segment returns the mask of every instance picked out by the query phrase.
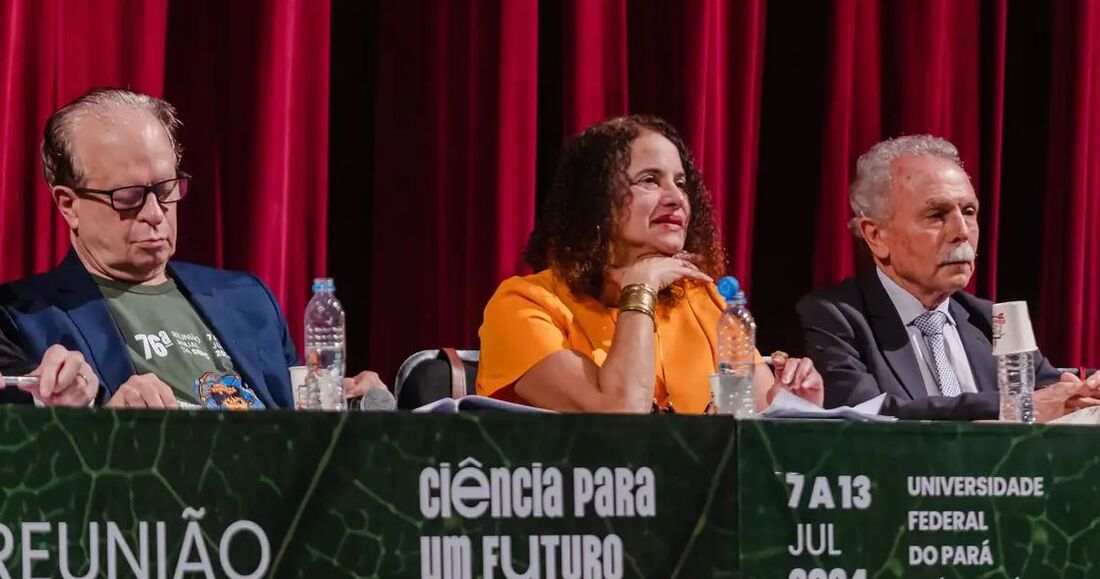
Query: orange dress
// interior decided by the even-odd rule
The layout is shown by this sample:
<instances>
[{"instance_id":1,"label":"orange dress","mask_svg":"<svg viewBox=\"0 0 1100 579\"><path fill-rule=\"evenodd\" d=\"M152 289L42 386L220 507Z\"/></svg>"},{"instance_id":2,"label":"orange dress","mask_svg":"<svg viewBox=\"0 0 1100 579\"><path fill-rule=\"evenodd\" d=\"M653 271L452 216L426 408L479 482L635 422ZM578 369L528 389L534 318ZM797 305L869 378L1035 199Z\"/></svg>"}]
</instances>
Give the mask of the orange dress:
<instances>
[{"instance_id":1,"label":"orange dress","mask_svg":"<svg viewBox=\"0 0 1100 579\"><path fill-rule=\"evenodd\" d=\"M574 296L564 281L548 269L535 274L503 281L486 306L480 332L481 350L477 381L477 394L522 402L513 389L514 383L546 356L563 349L573 350L589 358L598 366L603 364L611 347L618 310L605 306L593 298ZM702 413L711 399L708 376L716 371L716 327L724 303L713 284L688 282L684 296L673 305L658 307L654 345L656 379L654 396L662 406L670 402L678 413Z\"/></svg>"}]
</instances>

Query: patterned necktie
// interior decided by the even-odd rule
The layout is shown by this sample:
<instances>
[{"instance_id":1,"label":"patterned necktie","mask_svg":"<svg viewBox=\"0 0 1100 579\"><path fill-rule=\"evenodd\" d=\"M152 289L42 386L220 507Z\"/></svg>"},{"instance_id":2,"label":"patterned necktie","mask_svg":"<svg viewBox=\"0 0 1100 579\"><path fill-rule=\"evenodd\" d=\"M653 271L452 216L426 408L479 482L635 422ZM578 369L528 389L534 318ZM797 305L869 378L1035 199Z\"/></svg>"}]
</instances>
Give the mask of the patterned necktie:
<instances>
[{"instance_id":1,"label":"patterned necktie","mask_svg":"<svg viewBox=\"0 0 1100 579\"><path fill-rule=\"evenodd\" d=\"M944 341L943 328L947 321L946 313L936 310L924 312L913 321L913 325L920 330L931 352L933 365L932 370L943 396L958 396L962 392L954 369L947 355Z\"/></svg>"}]
</instances>

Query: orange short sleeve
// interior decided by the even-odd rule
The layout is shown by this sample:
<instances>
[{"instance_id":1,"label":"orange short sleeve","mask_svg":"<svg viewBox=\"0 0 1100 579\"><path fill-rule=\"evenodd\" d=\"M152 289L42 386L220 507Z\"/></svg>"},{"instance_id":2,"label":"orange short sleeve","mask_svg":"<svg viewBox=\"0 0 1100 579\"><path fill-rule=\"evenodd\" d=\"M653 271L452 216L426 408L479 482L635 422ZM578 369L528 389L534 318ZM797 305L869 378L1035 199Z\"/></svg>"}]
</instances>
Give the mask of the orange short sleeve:
<instances>
[{"instance_id":1,"label":"orange short sleeve","mask_svg":"<svg viewBox=\"0 0 1100 579\"><path fill-rule=\"evenodd\" d=\"M485 396L499 395L498 391L513 384L532 367L547 356L567 347L565 332L573 316L560 299L546 288L532 281L528 278L513 277L503 282L486 305L482 326L479 331L481 350L477 382L477 394Z\"/></svg>"}]
</instances>

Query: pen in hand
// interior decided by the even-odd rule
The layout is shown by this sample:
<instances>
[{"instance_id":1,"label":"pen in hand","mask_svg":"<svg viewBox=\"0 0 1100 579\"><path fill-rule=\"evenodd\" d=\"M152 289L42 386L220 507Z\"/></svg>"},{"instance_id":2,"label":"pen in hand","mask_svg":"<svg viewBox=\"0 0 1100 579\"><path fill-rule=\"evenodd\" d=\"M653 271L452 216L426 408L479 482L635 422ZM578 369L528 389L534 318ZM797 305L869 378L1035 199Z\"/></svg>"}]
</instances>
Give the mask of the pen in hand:
<instances>
[{"instance_id":1,"label":"pen in hand","mask_svg":"<svg viewBox=\"0 0 1100 579\"><path fill-rule=\"evenodd\" d=\"M39 378L34 376L2 376L2 383L3 387L8 387L10 386L17 387L24 386L22 387L37 386L39 383Z\"/></svg>"}]
</instances>

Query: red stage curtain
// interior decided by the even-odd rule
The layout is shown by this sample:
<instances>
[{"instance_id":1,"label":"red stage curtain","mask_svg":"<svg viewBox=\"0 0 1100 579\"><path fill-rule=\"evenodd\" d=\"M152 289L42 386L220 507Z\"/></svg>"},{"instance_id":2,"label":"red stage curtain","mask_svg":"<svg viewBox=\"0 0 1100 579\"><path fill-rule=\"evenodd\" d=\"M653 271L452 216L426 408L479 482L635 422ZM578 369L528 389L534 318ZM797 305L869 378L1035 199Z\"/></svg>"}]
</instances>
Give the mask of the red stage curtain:
<instances>
[{"instance_id":1,"label":"red stage curtain","mask_svg":"<svg viewBox=\"0 0 1100 579\"><path fill-rule=\"evenodd\" d=\"M565 139L591 125L605 119L624 114L628 108L627 31L627 0L611 0L596 2L585 0L568 0L565 4L565 24L563 28L564 92L560 95L546 95L563 99ZM531 30L537 36L538 30Z\"/></svg>"},{"instance_id":2,"label":"red stage curtain","mask_svg":"<svg viewBox=\"0 0 1100 579\"><path fill-rule=\"evenodd\" d=\"M820 286L838 282L856 271L855 251L859 245L846 230L849 216L848 188L855 175L855 159L877 141L902 134L931 134L950 139L958 148L983 205L979 271L971 285L978 281L981 295L995 298L1000 180L1000 156L1003 116L1006 9L1005 0L953 2L944 0L880 2L872 0L838 0L832 3L821 185L815 247L814 284Z\"/></svg>"},{"instance_id":3,"label":"red stage curtain","mask_svg":"<svg viewBox=\"0 0 1100 579\"><path fill-rule=\"evenodd\" d=\"M0 12L0 202L0 282L52 268L68 249L68 235L42 181L37 149L45 119L56 108L94 86L122 86L164 97L177 106L183 122L184 168L195 176L191 196L180 205L178 257L208 264L250 271L267 282L286 310L294 336L299 337L311 277L324 272L328 160L329 2L324 1L270 3L257 0L228 3L208 0L169 3L164 0L107 0L88 3L57 0L2 0Z\"/></svg>"},{"instance_id":4,"label":"red stage curtain","mask_svg":"<svg viewBox=\"0 0 1100 579\"><path fill-rule=\"evenodd\" d=\"M696 154L722 215L733 271L749 282L760 78L763 60L763 2L692 1L680 6L665 2L592 2L573 0L558 8L543 6L542 17L557 21L550 25L541 22L536 2L381 3L378 14L374 237L371 332L371 366L391 371L412 351L444 345L475 346L483 305L504 276L525 273L519 257L534 220L536 156L556 154L564 139L596 121L633 111L660 112L679 125ZM537 112L556 108L560 109L560 132L549 142L536 141ZM538 86L540 56L560 64L561 76ZM561 26L561 38L538 38L541 30ZM412 28L401 25L413 20L422 24Z\"/></svg>"},{"instance_id":5,"label":"red stage curtain","mask_svg":"<svg viewBox=\"0 0 1100 579\"><path fill-rule=\"evenodd\" d=\"M712 196L727 249L730 273L741 279L747 292L751 292L756 181L764 53L765 1L754 0L733 3L722 0L693 0L674 7L666 1L645 0L628 4L629 53L623 57L622 66L630 71L629 112L661 114L680 129L697 162Z\"/></svg>"},{"instance_id":6,"label":"red stage curtain","mask_svg":"<svg viewBox=\"0 0 1100 579\"><path fill-rule=\"evenodd\" d=\"M305 305L311 296L311 279L326 272L329 135L329 52L330 6L328 0L291 2L190 0L171 3L165 96L179 108L183 122L184 164L195 177L193 189L198 195L189 198L180 208L180 258L253 273L266 282L283 307L294 339L301 346Z\"/></svg>"},{"instance_id":7,"label":"red stage curtain","mask_svg":"<svg viewBox=\"0 0 1100 579\"><path fill-rule=\"evenodd\" d=\"M1006 126L1021 132L1036 110L1006 112L1008 57L1014 45L1038 42L1022 34L1009 36L1009 6L1005 0L840 0L788 14L765 0L741 2L652 0L597 2L576 1L544 6L509 24L539 41L518 56L537 69L537 93L475 79L500 65L502 47L485 38L433 27L443 18L477 31L494 30L501 20L499 5L474 2L457 6L419 3L400 9L383 4L377 19L376 189L371 308L371 365L390 373L410 351L445 344L475 347L482 306L501 277L525 271L514 265L530 215L497 213L488 205L515 195L529 209L536 193L513 182L468 184L470 172L497 174L503 160L492 149L538 158L534 183L546 188L563 140L594 121L629 112L660 114L679 126L699 160L718 208L733 272L750 287L761 330L761 347L798 349L792 302L807 291L842 280L867 261L846 226L849 215L847 193L856 158L877 140L902 134L932 133L955 142L983 203L979 269L970 288L983 297L1040 301L1036 293L1019 294L1024 264L1042 257L1037 243L1025 255L1000 253L1006 218L1015 231L1036 226L1037 208L1002 207L1005 195L1030 193L1002 176ZM489 103L528 99L514 106L537 116L538 139L508 140L492 127L509 122L490 109L470 105L471 93ZM1100 347L1089 345L1074 349L1046 337L1043 346L1059 363L1099 363ZM1045 5L1018 5L1011 18L1043 25ZM1044 304L1038 311L1040 329L1065 315ZM470 126L479 131L477 152L471 154L459 135ZM507 218L517 245L504 245L499 218ZM1048 87L1014 85L1019 97L1041 93ZM1021 184L1036 170L1009 167ZM473 229L464 239L449 231L457 226ZM1004 267L1010 283L1002 296L999 283ZM401 26L411 21L430 23L412 31ZM530 165L515 167L531 184ZM1097 261L1087 255L1078 260L1079 268ZM1086 300L1080 292L1072 294L1077 307ZM500 274L495 280L484 277L491 268Z\"/></svg>"},{"instance_id":8,"label":"red stage curtain","mask_svg":"<svg viewBox=\"0 0 1100 579\"><path fill-rule=\"evenodd\" d=\"M1096 6L1085 0L1009 4L1006 0L841 0L793 5L765 0L429 1L337 4L353 20L334 19L328 2L123 1L0 0L0 282L54 265L68 244L40 180L36 149L43 120L53 108L93 85L120 84L167 97L181 109L186 168L196 173L195 194L181 208L181 258L255 272L276 290L297 338L310 278L325 271L328 258L349 311L351 368L371 365L390 381L399 361L415 350L443 345L474 347L484 303L502 278L525 271L520 258L539 196L544 191L565 138L594 121L629 112L660 114L679 126L697 157L720 214L732 272L749 285L762 348L798 349L793 302L811 289L837 281L860 267L858 245L847 232L847 190L856 157L878 139L905 133L937 133L957 143L983 203L976 293L989 298L1029 300L1044 349L1059 364L1100 365L1100 314L1097 310L1097 174ZM330 71L330 45L342 65Z\"/></svg>"},{"instance_id":9,"label":"red stage curtain","mask_svg":"<svg viewBox=\"0 0 1100 579\"><path fill-rule=\"evenodd\" d=\"M46 119L52 111L94 85L129 86L155 95L163 92L165 38L168 6L166 0L143 2L113 0L91 3L56 0L4 0L0 8L0 151L0 280L6 281L53 267L69 247L68 232L55 208L42 178L38 149Z\"/></svg>"},{"instance_id":10,"label":"red stage curtain","mask_svg":"<svg viewBox=\"0 0 1100 579\"><path fill-rule=\"evenodd\" d=\"M854 237L848 233L847 224L852 215L848 199L848 190L855 173L855 159L882 138L881 98L882 80L880 45L879 7L877 3L857 0L840 0L832 4L828 52L828 74L824 131L821 159L821 189L817 216L816 247L813 263L815 285L821 286L838 282L856 271Z\"/></svg>"},{"instance_id":11,"label":"red stage curtain","mask_svg":"<svg viewBox=\"0 0 1100 579\"><path fill-rule=\"evenodd\" d=\"M1044 238L1034 237L1034 242L1043 244L1041 318L1039 322L1041 346L1064 354L1062 359L1094 366L1100 361L1100 201L1100 48L1100 5L1088 0L1055 3L1052 53L1048 184L1045 207Z\"/></svg>"},{"instance_id":12,"label":"red stage curtain","mask_svg":"<svg viewBox=\"0 0 1100 579\"><path fill-rule=\"evenodd\" d=\"M377 4L377 73L375 113L375 172L372 186L368 176L363 188L373 188L373 222L369 224L373 241L370 330L372 367L380 369L388 380L402 359L416 350L450 345L473 346L484 303L500 280L521 270L521 253L533 222L534 202L539 10L535 0L448 2L418 0Z\"/></svg>"}]
</instances>

